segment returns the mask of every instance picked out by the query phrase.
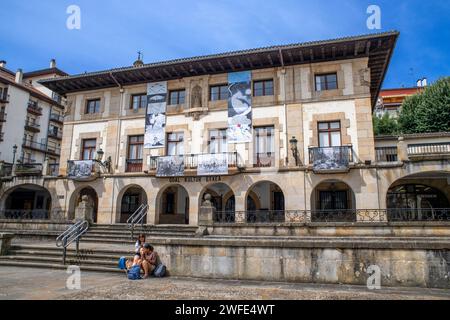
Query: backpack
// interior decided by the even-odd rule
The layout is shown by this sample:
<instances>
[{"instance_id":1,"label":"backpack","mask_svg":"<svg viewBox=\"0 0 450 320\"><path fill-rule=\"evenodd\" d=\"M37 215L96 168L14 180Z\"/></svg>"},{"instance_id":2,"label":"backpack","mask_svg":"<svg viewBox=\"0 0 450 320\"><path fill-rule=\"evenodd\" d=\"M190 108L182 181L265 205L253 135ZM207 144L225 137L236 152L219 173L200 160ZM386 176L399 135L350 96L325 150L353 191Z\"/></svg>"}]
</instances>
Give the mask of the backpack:
<instances>
[{"instance_id":1,"label":"backpack","mask_svg":"<svg viewBox=\"0 0 450 320\"><path fill-rule=\"evenodd\" d=\"M153 276L159 278L161 278L165 276L166 272L166 266L162 264L159 264L155 269L153 273Z\"/></svg>"},{"instance_id":2,"label":"backpack","mask_svg":"<svg viewBox=\"0 0 450 320\"><path fill-rule=\"evenodd\" d=\"M126 268L126 260L128 260L124 257L121 257L119 260L118 264L118 268L122 270L125 270Z\"/></svg>"},{"instance_id":3,"label":"backpack","mask_svg":"<svg viewBox=\"0 0 450 320\"><path fill-rule=\"evenodd\" d=\"M141 267L139 265L135 265L127 272L127 276L129 280L139 280L141 279L140 270L141 272Z\"/></svg>"}]
</instances>

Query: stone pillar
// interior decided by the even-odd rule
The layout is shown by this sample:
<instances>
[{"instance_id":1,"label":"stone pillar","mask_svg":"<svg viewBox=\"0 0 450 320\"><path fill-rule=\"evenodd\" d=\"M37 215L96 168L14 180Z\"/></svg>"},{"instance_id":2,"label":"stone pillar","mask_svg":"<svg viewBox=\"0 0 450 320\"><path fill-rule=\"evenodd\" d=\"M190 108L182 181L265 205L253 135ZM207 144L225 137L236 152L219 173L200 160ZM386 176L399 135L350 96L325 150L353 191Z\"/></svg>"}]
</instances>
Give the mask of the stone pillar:
<instances>
[{"instance_id":1,"label":"stone pillar","mask_svg":"<svg viewBox=\"0 0 450 320\"><path fill-rule=\"evenodd\" d=\"M398 158L399 161L407 161L409 160L407 148L407 144L404 142L404 138L403 137L399 137L398 140L397 148Z\"/></svg>"},{"instance_id":2,"label":"stone pillar","mask_svg":"<svg viewBox=\"0 0 450 320\"><path fill-rule=\"evenodd\" d=\"M46 157L43 163L42 170L42 175L45 176L49 175L49 159Z\"/></svg>"},{"instance_id":3,"label":"stone pillar","mask_svg":"<svg viewBox=\"0 0 450 320\"><path fill-rule=\"evenodd\" d=\"M12 239L14 238L14 234L6 233L0 233L0 256L7 255L10 248Z\"/></svg>"},{"instance_id":4,"label":"stone pillar","mask_svg":"<svg viewBox=\"0 0 450 320\"><path fill-rule=\"evenodd\" d=\"M198 224L200 226L210 226L213 224L214 220L215 209L212 204L211 199L211 195L209 194L205 194L205 199L201 206L199 211Z\"/></svg>"},{"instance_id":5,"label":"stone pillar","mask_svg":"<svg viewBox=\"0 0 450 320\"><path fill-rule=\"evenodd\" d=\"M87 195L83 195L85 196L82 196L82 200L78 206L75 211L75 220L78 221L87 220L91 225L93 222L93 217L94 207L92 203Z\"/></svg>"}]
</instances>

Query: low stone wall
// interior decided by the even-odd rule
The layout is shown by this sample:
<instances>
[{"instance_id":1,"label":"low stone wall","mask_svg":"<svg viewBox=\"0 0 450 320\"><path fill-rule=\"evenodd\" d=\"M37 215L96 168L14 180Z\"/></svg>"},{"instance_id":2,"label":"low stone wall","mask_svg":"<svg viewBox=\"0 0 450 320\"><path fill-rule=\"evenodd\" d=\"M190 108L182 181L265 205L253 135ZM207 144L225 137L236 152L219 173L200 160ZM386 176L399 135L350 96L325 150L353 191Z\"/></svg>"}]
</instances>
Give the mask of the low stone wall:
<instances>
[{"instance_id":1,"label":"low stone wall","mask_svg":"<svg viewBox=\"0 0 450 320\"><path fill-rule=\"evenodd\" d=\"M326 242L309 241L249 240L225 240L221 239L211 240L202 239L184 240L169 239L153 242L163 262L167 265L170 275L207 278L258 280L332 284L366 285L369 277L368 267L374 265L381 269L381 286L402 286L440 288L450 288L450 242L410 241L370 241L342 242L330 240Z\"/></svg>"},{"instance_id":2,"label":"low stone wall","mask_svg":"<svg viewBox=\"0 0 450 320\"><path fill-rule=\"evenodd\" d=\"M296 224L216 224L207 227L210 235L237 236L295 236L300 237L307 236L332 237L365 236L377 237L381 236L402 237L450 237L450 222L400 222L396 223L318 223Z\"/></svg>"},{"instance_id":3,"label":"low stone wall","mask_svg":"<svg viewBox=\"0 0 450 320\"><path fill-rule=\"evenodd\" d=\"M0 230L11 230L42 231L62 231L66 230L69 226L73 224L72 222L66 222L68 221L61 222L57 221L57 222L46 220L16 220L0 219Z\"/></svg>"},{"instance_id":4,"label":"low stone wall","mask_svg":"<svg viewBox=\"0 0 450 320\"><path fill-rule=\"evenodd\" d=\"M11 242L14 237L14 234L0 233L0 256L5 255L7 255L10 247L11 246Z\"/></svg>"}]
</instances>

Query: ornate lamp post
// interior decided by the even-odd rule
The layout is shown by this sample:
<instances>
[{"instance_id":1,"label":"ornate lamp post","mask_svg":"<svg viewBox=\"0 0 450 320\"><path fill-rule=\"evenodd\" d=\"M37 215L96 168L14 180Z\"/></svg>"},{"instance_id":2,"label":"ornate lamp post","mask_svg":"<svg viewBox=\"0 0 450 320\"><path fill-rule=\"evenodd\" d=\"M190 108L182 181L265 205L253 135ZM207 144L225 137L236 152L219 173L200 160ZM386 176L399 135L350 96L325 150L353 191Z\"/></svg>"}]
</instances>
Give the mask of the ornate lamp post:
<instances>
[{"instance_id":1,"label":"ornate lamp post","mask_svg":"<svg viewBox=\"0 0 450 320\"><path fill-rule=\"evenodd\" d=\"M111 161L112 163L111 157L108 157L108 159L106 161L102 162L104 155L104 151L101 149L100 148L97 152L97 156L96 161L107 170L108 173L112 172L111 171Z\"/></svg>"},{"instance_id":2,"label":"ornate lamp post","mask_svg":"<svg viewBox=\"0 0 450 320\"><path fill-rule=\"evenodd\" d=\"M294 135L291 140L290 138L289 144L290 142L290 147L292 152L293 158L294 156L296 166L298 166L298 146L297 148L298 141Z\"/></svg>"}]
</instances>

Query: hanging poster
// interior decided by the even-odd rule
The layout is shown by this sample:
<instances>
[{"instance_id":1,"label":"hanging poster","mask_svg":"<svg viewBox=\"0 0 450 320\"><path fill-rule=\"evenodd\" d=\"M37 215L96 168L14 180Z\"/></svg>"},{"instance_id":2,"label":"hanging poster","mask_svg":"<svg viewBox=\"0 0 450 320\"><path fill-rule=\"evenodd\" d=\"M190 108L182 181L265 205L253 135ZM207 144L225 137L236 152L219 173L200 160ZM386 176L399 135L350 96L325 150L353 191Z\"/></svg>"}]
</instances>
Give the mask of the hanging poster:
<instances>
[{"instance_id":1,"label":"hanging poster","mask_svg":"<svg viewBox=\"0 0 450 320\"><path fill-rule=\"evenodd\" d=\"M167 82L157 82L155 83L149 83L147 91L148 99L146 114L144 148L149 149L164 148L165 144L166 111L167 97Z\"/></svg>"},{"instance_id":2,"label":"hanging poster","mask_svg":"<svg viewBox=\"0 0 450 320\"><path fill-rule=\"evenodd\" d=\"M158 157L157 162L157 168L156 177L175 177L184 175L184 156L167 156L165 157Z\"/></svg>"},{"instance_id":3,"label":"hanging poster","mask_svg":"<svg viewBox=\"0 0 450 320\"><path fill-rule=\"evenodd\" d=\"M92 176L93 168L94 164L93 160L83 160L81 161L68 161L68 177L73 179L73 178L77 179L88 178Z\"/></svg>"},{"instance_id":4,"label":"hanging poster","mask_svg":"<svg viewBox=\"0 0 450 320\"><path fill-rule=\"evenodd\" d=\"M334 147L326 147L324 148L317 148L313 150L314 155L313 169L317 171L324 170L344 170L348 169L349 161L348 152L348 148Z\"/></svg>"},{"instance_id":5,"label":"hanging poster","mask_svg":"<svg viewBox=\"0 0 450 320\"><path fill-rule=\"evenodd\" d=\"M198 160L197 175L201 176L212 175L228 175L228 154L202 154L198 156Z\"/></svg>"},{"instance_id":6,"label":"hanging poster","mask_svg":"<svg viewBox=\"0 0 450 320\"><path fill-rule=\"evenodd\" d=\"M228 73L228 88L229 92L228 107L228 122L227 139L228 143L241 143L252 142L252 105L251 82L251 71L246 71L244 72Z\"/></svg>"}]
</instances>

